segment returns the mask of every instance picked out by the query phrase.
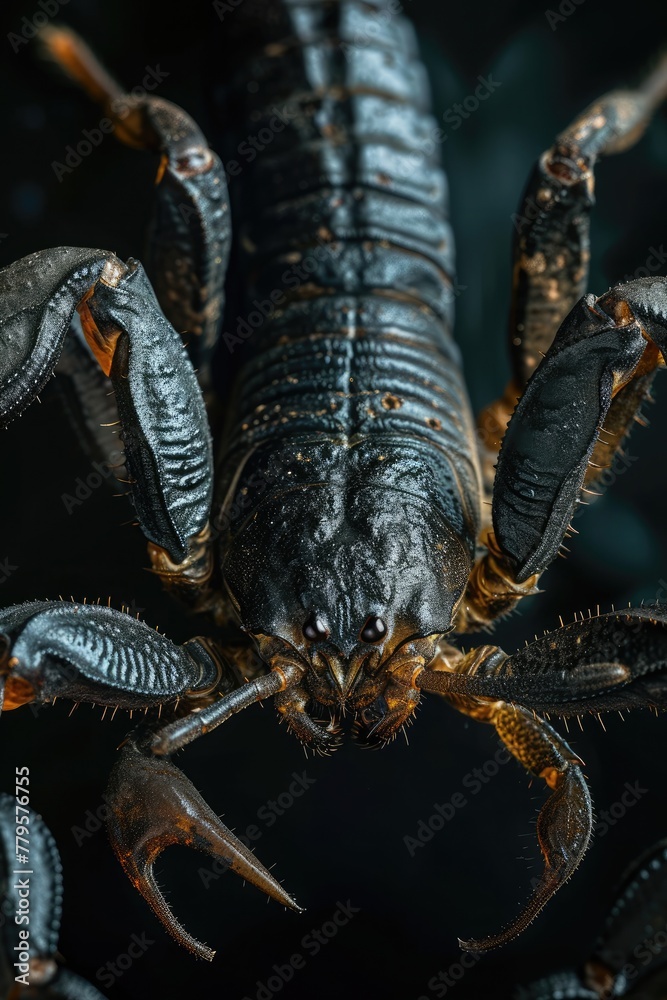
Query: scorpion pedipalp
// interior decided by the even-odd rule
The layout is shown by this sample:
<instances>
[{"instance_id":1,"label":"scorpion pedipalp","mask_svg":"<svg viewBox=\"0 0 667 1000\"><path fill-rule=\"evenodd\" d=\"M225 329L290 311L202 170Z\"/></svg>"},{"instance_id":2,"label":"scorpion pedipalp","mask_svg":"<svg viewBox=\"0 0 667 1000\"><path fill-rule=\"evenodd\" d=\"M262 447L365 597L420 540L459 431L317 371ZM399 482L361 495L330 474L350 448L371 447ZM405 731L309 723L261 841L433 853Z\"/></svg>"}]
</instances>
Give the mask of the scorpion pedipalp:
<instances>
[{"instance_id":1,"label":"scorpion pedipalp","mask_svg":"<svg viewBox=\"0 0 667 1000\"><path fill-rule=\"evenodd\" d=\"M186 931L173 914L155 880L153 866L158 857L168 846L177 844L189 846L222 861L227 867L265 892L280 903L300 912L300 907L245 846L218 818L187 778L168 758L155 756L140 740L132 739L126 743L112 772L107 792L111 813L108 824L112 844L123 868L135 887L140 891L162 923L178 942L199 957L212 961L215 952Z\"/></svg>"}]
</instances>

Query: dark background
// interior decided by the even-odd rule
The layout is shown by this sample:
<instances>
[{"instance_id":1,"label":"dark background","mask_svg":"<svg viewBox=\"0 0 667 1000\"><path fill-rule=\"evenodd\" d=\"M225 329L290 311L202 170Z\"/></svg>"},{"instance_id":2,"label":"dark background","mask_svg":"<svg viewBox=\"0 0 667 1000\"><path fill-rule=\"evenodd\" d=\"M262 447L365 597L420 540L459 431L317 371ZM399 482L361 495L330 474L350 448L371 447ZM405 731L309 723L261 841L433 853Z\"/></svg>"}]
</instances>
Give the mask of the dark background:
<instances>
[{"instance_id":1,"label":"dark background","mask_svg":"<svg viewBox=\"0 0 667 1000\"><path fill-rule=\"evenodd\" d=\"M491 759L497 747L492 731L462 718L432 697L425 702L407 746L402 740L376 755L348 744L330 759L309 758L276 722L273 711L255 708L189 749L179 762L226 822L241 831L305 769L315 783L270 829L263 823L256 851L308 910L302 917L286 912L228 874L205 887L197 871L208 862L177 848L163 857L158 875L186 926L220 950L212 967L194 960L172 943L121 873L102 829L78 845L73 830L99 809L116 747L129 727L126 717L100 723L101 710L83 706L69 719L69 706L7 714L2 720L2 788L12 788L14 766L30 765L32 801L57 837L64 864L66 896L60 948L70 966L98 984L97 971L126 951L132 934L147 933L153 944L106 992L116 998L196 996L256 998L258 986L299 951L307 963L281 991L287 997L433 997L427 982L459 959L456 936L484 935L514 915L540 865L533 824L544 793L511 762L412 859L402 839L459 790L466 774ZM586 0L552 30L541 3L479 1L459 6L436 0L407 0L405 10L418 28L439 114L475 90L478 76L490 74L502 84L442 147L451 185L461 285L456 328L476 409L499 393L508 376L504 334L510 281L510 218L533 160L582 107L618 82L634 82L667 41L664 0L632 5ZM36 0L5 3L0 76L3 139L0 166L0 264L51 245L105 246L123 257L141 254L155 168L152 158L123 148L110 136L59 184L51 165L100 120L99 111L39 61L34 41L14 52L5 37L38 9ZM198 630L165 598L145 567L145 546L127 503L101 487L68 515L63 500L92 469L73 439L57 396L51 390L0 438L0 557L16 568L0 586L0 604L61 595L129 603L178 642ZM516 985L586 957L610 900L613 884L629 861L667 832L664 752L667 722L644 712L625 720L588 721L572 742L584 760L598 810L618 802L627 781L646 790L624 818L595 841L580 871L520 940L480 961L448 995L464 998L506 997ZM650 430L637 429L627 448L632 460L607 496L579 518L569 560L558 560L543 581L547 591L498 628L495 640L509 650L581 609L667 596L667 526L665 522L667 401L659 377ZM146 0L110 4L70 0L59 15L92 43L118 78L131 87L155 64L170 73L159 93L182 104L207 126L202 69L225 78L215 34L222 29L210 4L195 0L173 7ZM598 167L591 289L599 293L639 268L667 236L667 118L663 110L639 147ZM340 899L360 910L317 957L308 955L300 940L331 917Z\"/></svg>"}]
</instances>

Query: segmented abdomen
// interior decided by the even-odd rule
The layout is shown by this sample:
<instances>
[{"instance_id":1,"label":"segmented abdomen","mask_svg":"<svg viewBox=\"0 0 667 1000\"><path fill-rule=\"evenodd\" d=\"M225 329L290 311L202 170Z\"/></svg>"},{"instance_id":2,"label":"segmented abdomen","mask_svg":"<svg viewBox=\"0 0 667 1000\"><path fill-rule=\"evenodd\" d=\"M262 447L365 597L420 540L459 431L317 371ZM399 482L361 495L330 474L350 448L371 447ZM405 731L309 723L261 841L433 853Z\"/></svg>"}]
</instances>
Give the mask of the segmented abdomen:
<instances>
[{"instance_id":1,"label":"segmented abdomen","mask_svg":"<svg viewBox=\"0 0 667 1000\"><path fill-rule=\"evenodd\" d=\"M446 217L446 179L434 157L425 154L435 123L430 115L427 83L409 24L393 12L396 4L337 2L244 2L228 21L239 63L228 108L241 109L235 130L244 137L228 164L236 227L234 284L244 290L236 310L226 316L225 343L232 352L246 340L228 441L228 471L255 448L297 447L302 440L320 437L339 442L343 450L368 437L416 457L438 470L445 514L473 537L479 495L469 408L451 332L455 283L452 233ZM312 474L326 479L326 468L317 468Z\"/></svg>"}]
</instances>

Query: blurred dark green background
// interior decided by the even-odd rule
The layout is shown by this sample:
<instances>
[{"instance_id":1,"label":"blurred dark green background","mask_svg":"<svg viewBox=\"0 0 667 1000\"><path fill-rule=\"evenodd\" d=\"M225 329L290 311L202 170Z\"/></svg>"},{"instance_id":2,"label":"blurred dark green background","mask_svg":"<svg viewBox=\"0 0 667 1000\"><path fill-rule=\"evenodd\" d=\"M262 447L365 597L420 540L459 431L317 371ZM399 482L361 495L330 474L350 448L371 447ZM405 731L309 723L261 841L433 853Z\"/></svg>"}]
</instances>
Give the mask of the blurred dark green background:
<instances>
[{"instance_id":1,"label":"blurred dark green background","mask_svg":"<svg viewBox=\"0 0 667 1000\"><path fill-rule=\"evenodd\" d=\"M263 825L257 851L308 909L302 917L287 914L226 874L205 887L197 871L208 862L175 849L160 865L160 878L184 923L220 951L210 968L178 951L120 872L102 830L78 843L71 830L98 810L116 747L129 727L126 718L100 724L101 711L83 706L70 719L65 704L33 715L28 708L4 717L0 725L2 787L10 789L15 765L31 766L33 802L57 837L64 863L66 892L61 949L70 966L101 986L96 972L126 950L133 932L156 942L108 990L109 997L257 997L258 986L303 948L301 938L330 919L340 899L361 911L280 990L288 998L384 997L405 1000L436 996L428 981L459 959L456 937L492 932L515 913L539 867L534 821L544 794L512 763L505 767L412 859L402 840L461 788L466 774L491 759L497 747L491 731L457 716L433 697L426 702L409 737L374 755L348 744L331 759L305 759L300 746L277 725L272 710L254 709L188 750L179 761L215 809L240 830L256 820L258 809L289 787L292 773L306 771L316 784L270 827ZM490 74L502 84L443 145L460 263L457 332L476 409L498 394L509 376L504 337L510 281L510 221L532 162L563 126L594 97L620 83L635 81L667 42L665 0L631 5L585 0L552 29L542 3L406 0L405 10L418 29L439 115L473 91L478 77ZM0 264L50 245L104 246L122 256L141 255L156 163L107 138L60 184L50 166L99 121L99 111L40 62L33 41L14 52L6 36L40 8L31 0L3 4L0 71L3 133L0 194ZM0 585L0 604L60 594L127 602L179 642L194 628L162 594L145 569L144 543L126 503L101 488L69 515L61 498L92 470L72 438L57 396L50 391L0 438L0 559L15 567ZM513 945L480 961L447 995L463 998L508 997L515 985L587 956L616 880L633 857L667 832L664 798L667 723L643 712L623 722L615 717L572 735L600 810L618 802L627 781L645 789L635 807L595 842L581 870L528 932ZM546 592L497 629L495 640L509 650L581 609L667 597L667 526L665 522L667 401L660 376L649 430L637 429L627 447L631 462L607 495L576 521L581 534L543 580ZM219 22L211 5L198 0L172 7L147 0L68 0L59 17L85 35L121 80L131 86L156 64L169 74L159 94L182 104L208 127L204 76L225 77ZM598 167L591 289L598 293L642 267L653 249L667 244L667 117L663 110L638 147Z\"/></svg>"}]
</instances>

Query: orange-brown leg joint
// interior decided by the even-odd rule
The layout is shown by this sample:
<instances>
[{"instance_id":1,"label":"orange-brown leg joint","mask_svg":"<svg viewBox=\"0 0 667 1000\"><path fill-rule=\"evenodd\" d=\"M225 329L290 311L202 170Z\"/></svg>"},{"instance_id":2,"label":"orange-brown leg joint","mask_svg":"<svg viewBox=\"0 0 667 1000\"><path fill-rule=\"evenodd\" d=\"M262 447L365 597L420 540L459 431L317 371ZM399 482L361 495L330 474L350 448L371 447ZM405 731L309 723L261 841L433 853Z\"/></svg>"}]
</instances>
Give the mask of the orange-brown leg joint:
<instances>
[{"instance_id":1,"label":"orange-brown leg joint","mask_svg":"<svg viewBox=\"0 0 667 1000\"><path fill-rule=\"evenodd\" d=\"M178 600L194 612L210 614L216 623L222 625L227 624L231 616L231 610L221 591L213 582L215 566L214 549L210 526L206 525L203 531L189 540L188 556L182 562L176 563L165 549L152 542L148 542L148 552L152 570L161 580L163 587Z\"/></svg>"},{"instance_id":2,"label":"orange-brown leg joint","mask_svg":"<svg viewBox=\"0 0 667 1000\"><path fill-rule=\"evenodd\" d=\"M484 543L489 550L473 567L463 599L460 606L456 621L456 632L475 631L508 614L522 598L539 592L537 585L540 576L536 574L521 582L516 580L513 568L498 546L493 530L488 530L485 534Z\"/></svg>"},{"instance_id":3,"label":"orange-brown leg joint","mask_svg":"<svg viewBox=\"0 0 667 1000\"><path fill-rule=\"evenodd\" d=\"M25 679L12 673L19 664L17 657L11 657L0 666L0 674L4 675L4 698L2 702L2 710L4 711L16 709L35 700L36 692L30 683Z\"/></svg>"},{"instance_id":4,"label":"orange-brown leg joint","mask_svg":"<svg viewBox=\"0 0 667 1000\"><path fill-rule=\"evenodd\" d=\"M86 340L105 375L109 377L118 340L122 331L114 327L101 326L94 315L96 283L89 290L82 300L77 308ZM112 258L105 263L99 282L110 287L116 287L129 270L118 258Z\"/></svg>"},{"instance_id":5,"label":"orange-brown leg joint","mask_svg":"<svg viewBox=\"0 0 667 1000\"><path fill-rule=\"evenodd\" d=\"M503 395L480 412L477 419L477 427L484 493L487 501L491 500L495 475L495 465L507 426L521 395L521 391L515 381L511 380L506 387ZM486 516L490 518L490 508L488 505L483 512Z\"/></svg>"}]
</instances>

